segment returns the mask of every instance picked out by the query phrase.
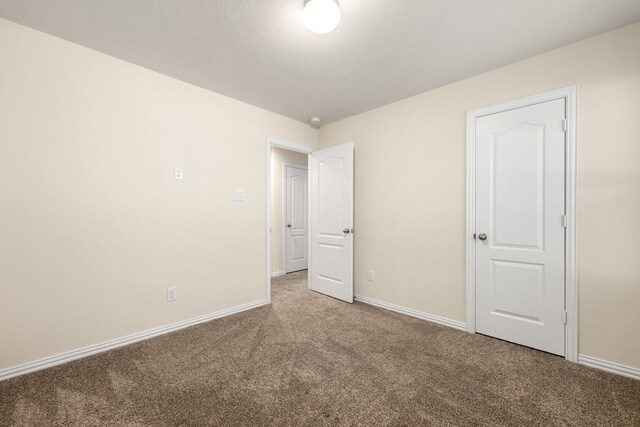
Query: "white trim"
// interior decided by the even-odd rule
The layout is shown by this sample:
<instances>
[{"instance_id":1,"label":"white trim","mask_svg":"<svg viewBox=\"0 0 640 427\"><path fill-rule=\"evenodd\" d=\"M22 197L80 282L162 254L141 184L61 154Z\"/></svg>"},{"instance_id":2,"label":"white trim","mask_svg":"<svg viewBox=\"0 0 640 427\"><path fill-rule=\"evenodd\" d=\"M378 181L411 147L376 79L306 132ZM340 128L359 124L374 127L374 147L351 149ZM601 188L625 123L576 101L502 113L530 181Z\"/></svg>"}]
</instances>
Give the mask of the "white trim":
<instances>
[{"instance_id":1,"label":"white trim","mask_svg":"<svg viewBox=\"0 0 640 427\"><path fill-rule=\"evenodd\" d=\"M578 127L578 86L572 86L566 89L566 105L567 127L566 138L567 144L565 178L565 210L567 221L565 240L566 249L565 256L565 309L567 313L567 323L565 329L565 358L570 361L578 362L578 336L579 320L578 313L579 309L578 294L578 191L578 137L577 133Z\"/></svg>"},{"instance_id":2,"label":"white trim","mask_svg":"<svg viewBox=\"0 0 640 427\"><path fill-rule=\"evenodd\" d=\"M271 276L272 278L282 276L286 274L285 271L278 271L276 272L271 272Z\"/></svg>"},{"instance_id":3,"label":"white trim","mask_svg":"<svg viewBox=\"0 0 640 427\"><path fill-rule=\"evenodd\" d=\"M416 310L385 302L371 298L356 294L353 298L357 301L385 309L406 315L424 320L446 326L463 331L467 330L466 323L426 313Z\"/></svg>"},{"instance_id":4,"label":"white trim","mask_svg":"<svg viewBox=\"0 0 640 427\"><path fill-rule=\"evenodd\" d=\"M88 346L20 365L0 370L0 381L69 362L75 360L100 353L165 334L189 327L191 326L259 307L267 304L266 300L258 300L231 308L222 310L171 324L100 343Z\"/></svg>"},{"instance_id":5,"label":"white trim","mask_svg":"<svg viewBox=\"0 0 640 427\"><path fill-rule=\"evenodd\" d=\"M267 304L271 304L271 233L270 231L271 225L271 157L272 147L276 147L307 154L310 154L313 150L306 146L270 137L266 137L266 177L265 181L266 195L265 203L266 209L265 236L266 234L265 244L266 258L265 293L265 297Z\"/></svg>"},{"instance_id":6,"label":"white trim","mask_svg":"<svg viewBox=\"0 0 640 427\"><path fill-rule=\"evenodd\" d=\"M307 286L309 290L313 290L312 286L313 270L312 271L313 264L311 259L312 245L312 226L314 217L311 209L312 203L312 189L316 187L313 179L312 173L308 173L307 209L308 220L307 227L308 236L307 241L307 254L308 258L307 271ZM311 172L313 158L312 153L308 153L307 166L308 164L308 172Z\"/></svg>"},{"instance_id":7,"label":"white trim","mask_svg":"<svg viewBox=\"0 0 640 427\"><path fill-rule=\"evenodd\" d=\"M287 266L287 248L288 240L286 236L287 212L287 203L288 199L287 186L287 176L286 171L288 166L289 167L306 170L308 176L308 167L291 163L283 162L282 169L282 187L283 185L282 192L283 195L282 200L282 239L283 261L282 267L285 273L289 273ZM307 226L307 240L309 237L308 235L309 231ZM310 183L307 175L307 185ZM307 263L308 261L308 252L307 254ZM309 188L307 188L308 193Z\"/></svg>"},{"instance_id":8,"label":"white trim","mask_svg":"<svg viewBox=\"0 0 640 427\"><path fill-rule=\"evenodd\" d=\"M640 381L640 369L631 367L616 363L607 361L593 357L579 354L578 359L578 363L587 366L620 375L635 379Z\"/></svg>"},{"instance_id":9,"label":"white trim","mask_svg":"<svg viewBox=\"0 0 640 427\"><path fill-rule=\"evenodd\" d=\"M283 163L284 168L289 167L301 169L308 170L308 166L304 165L300 165L292 163L284 162Z\"/></svg>"},{"instance_id":10,"label":"white trim","mask_svg":"<svg viewBox=\"0 0 640 427\"><path fill-rule=\"evenodd\" d=\"M566 139L567 147L565 171L566 175L565 184L565 208L568 221L565 238L566 245L565 260L565 309L567 313L567 324L565 330L565 359L574 362L578 362L578 287L577 264L578 217L577 206L578 199L577 180L578 173L577 128L578 85L563 88L496 105L467 112L467 178L466 189L467 193L466 262L466 311L467 331L474 334L476 330L475 319L475 242L473 238L475 231L475 124L477 118L488 115L562 98L566 98L566 108L567 128Z\"/></svg>"},{"instance_id":11,"label":"white trim","mask_svg":"<svg viewBox=\"0 0 640 427\"><path fill-rule=\"evenodd\" d=\"M474 334L476 330L475 303L475 239L473 239L475 232L475 130L476 117L471 112L467 112L467 174L466 193L467 197L466 210L466 218L467 222L466 231L466 317L467 331Z\"/></svg>"}]
</instances>

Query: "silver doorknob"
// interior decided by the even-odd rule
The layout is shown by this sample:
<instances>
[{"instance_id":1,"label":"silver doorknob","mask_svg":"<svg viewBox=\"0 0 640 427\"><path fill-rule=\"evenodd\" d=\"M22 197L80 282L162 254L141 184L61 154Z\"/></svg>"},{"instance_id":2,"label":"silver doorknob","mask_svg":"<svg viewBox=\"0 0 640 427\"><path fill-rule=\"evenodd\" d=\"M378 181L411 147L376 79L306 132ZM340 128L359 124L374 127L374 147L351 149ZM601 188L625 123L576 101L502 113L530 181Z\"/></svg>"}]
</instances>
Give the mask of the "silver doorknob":
<instances>
[{"instance_id":1,"label":"silver doorknob","mask_svg":"<svg viewBox=\"0 0 640 427\"><path fill-rule=\"evenodd\" d=\"M487 235L484 233L480 233L478 236L479 240L482 240L483 241L487 239Z\"/></svg>"},{"instance_id":2,"label":"silver doorknob","mask_svg":"<svg viewBox=\"0 0 640 427\"><path fill-rule=\"evenodd\" d=\"M343 233L348 234L350 233L350 229L348 228L344 228L343 231Z\"/></svg>"},{"instance_id":3,"label":"silver doorknob","mask_svg":"<svg viewBox=\"0 0 640 427\"><path fill-rule=\"evenodd\" d=\"M290 228L292 227L292 224L287 224L287 227Z\"/></svg>"}]
</instances>

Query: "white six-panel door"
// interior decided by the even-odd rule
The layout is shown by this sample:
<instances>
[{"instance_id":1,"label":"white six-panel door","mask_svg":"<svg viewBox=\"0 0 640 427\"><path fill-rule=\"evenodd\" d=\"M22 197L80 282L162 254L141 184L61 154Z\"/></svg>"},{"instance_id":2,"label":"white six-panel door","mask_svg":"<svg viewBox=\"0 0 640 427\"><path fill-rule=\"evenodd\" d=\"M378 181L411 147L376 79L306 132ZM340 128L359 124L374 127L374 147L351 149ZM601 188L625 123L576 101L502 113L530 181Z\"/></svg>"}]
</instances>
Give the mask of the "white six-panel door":
<instances>
[{"instance_id":1,"label":"white six-panel door","mask_svg":"<svg viewBox=\"0 0 640 427\"><path fill-rule=\"evenodd\" d=\"M308 197L307 193L308 181L308 173L307 169L289 166L286 166L285 203L285 253L286 259L285 265L287 273L307 269L307 252L308 248L307 235L307 209Z\"/></svg>"},{"instance_id":2,"label":"white six-panel door","mask_svg":"<svg viewBox=\"0 0 640 427\"><path fill-rule=\"evenodd\" d=\"M311 153L310 159L310 240L310 252L309 279L312 290L349 302L353 302L353 143L348 143Z\"/></svg>"},{"instance_id":3,"label":"white six-panel door","mask_svg":"<svg viewBox=\"0 0 640 427\"><path fill-rule=\"evenodd\" d=\"M564 264L565 242L565 132L563 128L565 116L565 99L559 99L481 117L476 121L476 331L481 333L560 355L565 355L565 301Z\"/></svg>"}]
</instances>

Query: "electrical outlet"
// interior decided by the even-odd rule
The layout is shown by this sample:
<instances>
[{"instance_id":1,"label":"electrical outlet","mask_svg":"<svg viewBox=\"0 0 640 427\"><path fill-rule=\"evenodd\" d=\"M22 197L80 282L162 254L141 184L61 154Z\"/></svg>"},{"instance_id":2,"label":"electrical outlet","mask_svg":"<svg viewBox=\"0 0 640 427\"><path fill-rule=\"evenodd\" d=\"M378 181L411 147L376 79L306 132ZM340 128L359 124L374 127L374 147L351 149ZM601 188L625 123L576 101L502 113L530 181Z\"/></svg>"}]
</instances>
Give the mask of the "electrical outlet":
<instances>
[{"instance_id":1,"label":"electrical outlet","mask_svg":"<svg viewBox=\"0 0 640 427\"><path fill-rule=\"evenodd\" d=\"M177 288L175 287L169 287L171 288L167 288L167 300L168 302L175 301L177 298Z\"/></svg>"},{"instance_id":2,"label":"electrical outlet","mask_svg":"<svg viewBox=\"0 0 640 427\"><path fill-rule=\"evenodd\" d=\"M373 282L375 279L375 274L373 270L368 270L367 277L368 281L369 281Z\"/></svg>"},{"instance_id":3,"label":"electrical outlet","mask_svg":"<svg viewBox=\"0 0 640 427\"><path fill-rule=\"evenodd\" d=\"M182 180L183 178L183 169L179 167L176 167L174 171L174 175L176 180Z\"/></svg>"}]
</instances>

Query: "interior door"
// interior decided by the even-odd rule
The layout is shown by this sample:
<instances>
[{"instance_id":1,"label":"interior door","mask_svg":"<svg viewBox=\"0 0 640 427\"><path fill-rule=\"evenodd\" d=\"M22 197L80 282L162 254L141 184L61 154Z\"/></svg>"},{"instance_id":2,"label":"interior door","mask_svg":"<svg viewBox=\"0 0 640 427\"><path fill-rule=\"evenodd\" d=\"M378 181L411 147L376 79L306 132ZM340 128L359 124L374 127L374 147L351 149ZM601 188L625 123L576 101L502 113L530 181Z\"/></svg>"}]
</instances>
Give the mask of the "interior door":
<instances>
[{"instance_id":1,"label":"interior door","mask_svg":"<svg viewBox=\"0 0 640 427\"><path fill-rule=\"evenodd\" d=\"M476 124L476 331L481 333L560 355L565 355L565 276L564 272L565 218L565 99L559 99L478 118Z\"/></svg>"},{"instance_id":2,"label":"interior door","mask_svg":"<svg viewBox=\"0 0 640 427\"><path fill-rule=\"evenodd\" d=\"M308 174L307 169L296 167L286 166L286 173L285 217L286 225L285 229L286 237L285 241L286 251L286 273L307 269L308 266L307 257L308 244L307 239L307 208L308 198L307 194Z\"/></svg>"},{"instance_id":3,"label":"interior door","mask_svg":"<svg viewBox=\"0 0 640 427\"><path fill-rule=\"evenodd\" d=\"M310 156L310 228L311 234L309 275L310 285L312 290L349 302L353 302L353 142L313 152Z\"/></svg>"}]
</instances>

